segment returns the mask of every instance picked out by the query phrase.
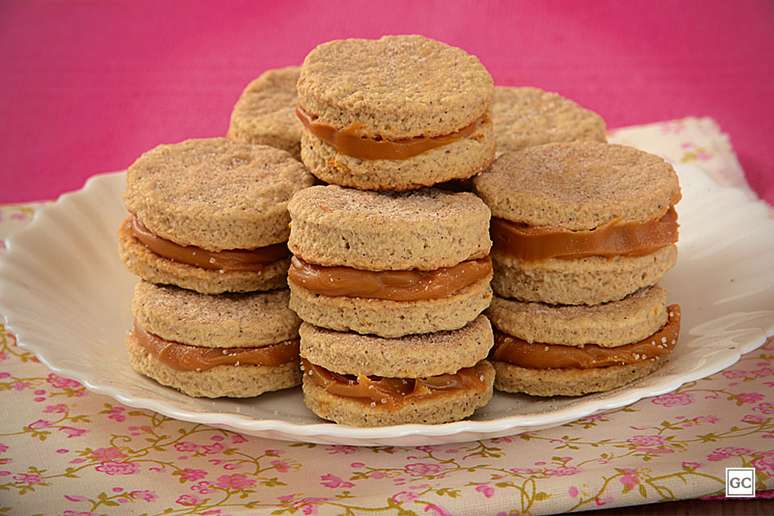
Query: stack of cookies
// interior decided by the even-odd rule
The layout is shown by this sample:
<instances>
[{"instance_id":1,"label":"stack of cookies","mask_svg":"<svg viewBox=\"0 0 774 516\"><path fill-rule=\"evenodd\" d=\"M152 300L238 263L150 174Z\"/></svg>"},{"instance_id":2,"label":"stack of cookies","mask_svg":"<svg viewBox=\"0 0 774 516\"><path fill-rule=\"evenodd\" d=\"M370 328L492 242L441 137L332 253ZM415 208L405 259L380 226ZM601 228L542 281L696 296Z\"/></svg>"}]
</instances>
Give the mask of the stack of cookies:
<instances>
[{"instance_id":1,"label":"stack of cookies","mask_svg":"<svg viewBox=\"0 0 774 516\"><path fill-rule=\"evenodd\" d=\"M288 308L289 294L286 288L286 273L289 263L287 202L295 192L312 184L313 179L289 153L266 146L213 138L162 145L143 155L128 169L125 203L130 214L119 230L120 253L128 269L142 279L135 290L132 308L135 323L127 342L131 366L139 372L191 396L214 397L247 397L300 384L298 361L298 317Z\"/></svg>"},{"instance_id":2,"label":"stack of cookies","mask_svg":"<svg viewBox=\"0 0 774 516\"><path fill-rule=\"evenodd\" d=\"M329 42L314 49L305 60L299 76L297 116L303 124L301 159L315 176L331 185L313 187L296 194L290 203L291 227L289 247L293 254L288 281L291 291L290 305L304 321L300 328L305 404L320 417L349 425L370 426L411 423L442 423L466 418L492 398L493 367L485 360L493 344L491 325L482 313L491 302L490 211L477 196L427 187L450 180L471 178L493 162L495 145L491 121L492 79L478 60L461 50L418 36L396 36L373 40L349 40Z\"/></svg>"},{"instance_id":3,"label":"stack of cookies","mask_svg":"<svg viewBox=\"0 0 774 516\"><path fill-rule=\"evenodd\" d=\"M680 189L674 169L661 158L628 147L592 142L544 144L499 157L490 170L474 180L476 191L493 211L492 226L495 298L488 313L496 329L492 356L497 373L495 388L508 392L520 392L540 396L579 395L613 389L651 373L665 362L678 340L680 317L679 305L666 305L666 291L654 285L676 262L678 229L674 204L680 200Z\"/></svg>"}]
</instances>

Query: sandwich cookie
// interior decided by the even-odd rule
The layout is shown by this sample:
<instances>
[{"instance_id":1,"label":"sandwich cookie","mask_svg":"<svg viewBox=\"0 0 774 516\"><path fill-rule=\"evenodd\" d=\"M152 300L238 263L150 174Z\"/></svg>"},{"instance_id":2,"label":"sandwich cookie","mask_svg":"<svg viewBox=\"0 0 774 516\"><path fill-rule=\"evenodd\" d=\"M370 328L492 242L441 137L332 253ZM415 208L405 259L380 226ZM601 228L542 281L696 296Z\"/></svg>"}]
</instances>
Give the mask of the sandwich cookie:
<instances>
[{"instance_id":1,"label":"sandwich cookie","mask_svg":"<svg viewBox=\"0 0 774 516\"><path fill-rule=\"evenodd\" d=\"M471 193L455 193L432 189L406 193L380 193L354 190L331 185L313 187L297 193L288 205L292 221L288 245L293 254L287 280L291 290L290 306L306 322L328 329L378 335L387 338L461 328L474 319L490 304L492 293L489 285L492 274L488 228L490 212L481 200Z\"/></svg>"},{"instance_id":2,"label":"sandwich cookie","mask_svg":"<svg viewBox=\"0 0 774 516\"><path fill-rule=\"evenodd\" d=\"M268 290L285 287L289 258L286 242L289 233L287 203L295 192L312 184L313 178L301 164L284 151L261 145L255 145L219 138L186 141L178 144L160 146L146 153L128 168L124 202L130 214L119 230L120 249L123 260L131 272L152 283L170 284L208 294Z\"/></svg>"},{"instance_id":3,"label":"sandwich cookie","mask_svg":"<svg viewBox=\"0 0 774 516\"><path fill-rule=\"evenodd\" d=\"M591 141L606 142L606 128L604 120L596 113L583 108L574 102L557 94L530 87L496 87L492 111L498 152L514 152L527 147L558 142Z\"/></svg>"},{"instance_id":4,"label":"sandwich cookie","mask_svg":"<svg viewBox=\"0 0 774 516\"><path fill-rule=\"evenodd\" d=\"M316 47L305 59L297 86L299 99L297 114L304 126L301 153L302 159L313 174L325 182L367 190L411 190L457 179L469 178L486 169L494 158L495 142L490 112L494 88L492 78L479 60L460 49L416 35L384 37L378 40L354 39L332 41Z\"/></svg>"},{"instance_id":5,"label":"sandwich cookie","mask_svg":"<svg viewBox=\"0 0 774 516\"><path fill-rule=\"evenodd\" d=\"M469 416L478 408L487 404L492 396L495 370L485 359L492 345L492 331L489 321L482 315L461 329L393 339L338 332L303 323L300 330L304 397L306 405L318 416L342 424L357 426L379 426L414 423L423 424L437 424L459 420Z\"/></svg>"},{"instance_id":6,"label":"sandwich cookie","mask_svg":"<svg viewBox=\"0 0 774 516\"><path fill-rule=\"evenodd\" d=\"M299 342L298 331L300 320L288 307L289 294L286 289L267 293L205 295L171 286L160 286L142 281L136 286L132 304L134 324L127 341L130 363L135 371L193 397L249 397L298 385L301 381L298 359Z\"/></svg>"},{"instance_id":7,"label":"sandwich cookie","mask_svg":"<svg viewBox=\"0 0 774 516\"><path fill-rule=\"evenodd\" d=\"M497 372L495 388L502 391L540 396L575 396L614 389L650 374L666 362L677 344L680 327L680 306L666 304L666 292L657 286L636 292L622 300L590 307L582 306L562 306L523 302L495 297L488 313L494 326L495 344L490 357Z\"/></svg>"},{"instance_id":8,"label":"sandwich cookie","mask_svg":"<svg viewBox=\"0 0 774 516\"><path fill-rule=\"evenodd\" d=\"M670 164L658 157L629 147L592 142L545 144L504 155L494 163L490 171L474 179L475 190L492 210L493 259L495 270L492 287L500 297L553 304L588 305L619 300L641 288L653 285L674 265L677 255L678 224L674 205L681 197L677 176Z\"/></svg>"},{"instance_id":9,"label":"sandwich cookie","mask_svg":"<svg viewBox=\"0 0 774 516\"><path fill-rule=\"evenodd\" d=\"M300 159L300 142L303 127L294 112L297 104L296 84L300 73L300 67L290 67L268 70L247 86L238 100L232 113L228 133L229 138L250 143L267 145L287 151L296 159Z\"/></svg>"}]
</instances>

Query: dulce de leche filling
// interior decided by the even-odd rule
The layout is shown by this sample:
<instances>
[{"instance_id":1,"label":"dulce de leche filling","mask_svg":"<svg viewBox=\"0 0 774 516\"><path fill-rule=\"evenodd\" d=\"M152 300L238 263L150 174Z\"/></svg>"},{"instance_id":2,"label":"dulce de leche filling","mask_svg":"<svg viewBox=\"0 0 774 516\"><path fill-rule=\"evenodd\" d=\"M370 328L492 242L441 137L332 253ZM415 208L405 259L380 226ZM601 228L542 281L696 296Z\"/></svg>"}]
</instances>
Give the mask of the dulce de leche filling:
<instances>
[{"instance_id":1,"label":"dulce de leche filling","mask_svg":"<svg viewBox=\"0 0 774 516\"><path fill-rule=\"evenodd\" d=\"M669 316L667 322L659 331L642 341L613 348L608 348L590 344L579 347L528 342L495 330L495 344L491 356L495 360L530 369L586 369L619 365L627 365L664 356L672 352L679 338L680 322L680 305L669 305L668 310Z\"/></svg>"},{"instance_id":2,"label":"dulce de leche filling","mask_svg":"<svg viewBox=\"0 0 774 516\"><path fill-rule=\"evenodd\" d=\"M184 264L211 270L220 270L228 272L239 272L244 271L259 272L268 264L278 261L290 255L289 251L284 243L248 250L237 249L233 250L210 251L194 246L184 246L162 238L148 230L134 215L124 222L133 236L152 252L162 257Z\"/></svg>"},{"instance_id":3,"label":"dulce de leche filling","mask_svg":"<svg viewBox=\"0 0 774 516\"><path fill-rule=\"evenodd\" d=\"M156 335L147 332L135 322L132 332L135 341L164 364L174 369L182 371L202 371L223 365L239 366L246 365L275 367L298 359L299 353L299 339L293 339L269 346L252 348L210 348L188 345L164 339Z\"/></svg>"},{"instance_id":4,"label":"dulce de leche filling","mask_svg":"<svg viewBox=\"0 0 774 516\"><path fill-rule=\"evenodd\" d=\"M666 213L658 219L642 223L629 223L621 224L614 221L588 231L573 231L555 227L533 227L508 221L500 218L493 218L491 222L491 232L494 248L500 253L520 260L533 261L552 258L573 259L591 256L640 256L649 254L676 242L678 238L677 214L672 206Z\"/></svg>"},{"instance_id":5,"label":"dulce de leche filling","mask_svg":"<svg viewBox=\"0 0 774 516\"><path fill-rule=\"evenodd\" d=\"M400 301L415 301L437 299L447 297L491 275L492 266L490 257L466 261L451 267L428 271L370 271L338 266L322 266L306 262L293 255L288 275L289 280L313 293L330 297L345 296Z\"/></svg>"},{"instance_id":6,"label":"dulce de leche filling","mask_svg":"<svg viewBox=\"0 0 774 516\"><path fill-rule=\"evenodd\" d=\"M472 135L486 118L486 115L452 134L430 137L422 136L390 140L379 137L371 137L362 135L362 125L355 123L341 129L336 128L318 121L316 116L306 113L299 105L295 111L298 118L309 132L333 147L340 153L364 160L402 160L407 159L438 147L444 146Z\"/></svg>"},{"instance_id":7,"label":"dulce de leche filling","mask_svg":"<svg viewBox=\"0 0 774 516\"><path fill-rule=\"evenodd\" d=\"M472 389L478 391L486 389L485 377L478 367L464 368L453 374L445 374L423 378L387 378L362 375L345 375L333 372L313 364L302 357L301 361L306 379L331 394L360 401L375 406L383 406L388 409L398 407L402 404L414 400L424 400L462 390Z\"/></svg>"}]
</instances>

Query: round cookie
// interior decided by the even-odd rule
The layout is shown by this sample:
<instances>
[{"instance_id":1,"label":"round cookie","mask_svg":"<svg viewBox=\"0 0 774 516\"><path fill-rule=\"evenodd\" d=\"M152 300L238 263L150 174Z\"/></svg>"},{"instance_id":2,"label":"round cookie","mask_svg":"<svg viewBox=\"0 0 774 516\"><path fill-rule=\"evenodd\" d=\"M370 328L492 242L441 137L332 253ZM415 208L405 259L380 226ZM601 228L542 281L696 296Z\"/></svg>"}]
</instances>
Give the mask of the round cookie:
<instances>
[{"instance_id":1,"label":"round cookie","mask_svg":"<svg viewBox=\"0 0 774 516\"><path fill-rule=\"evenodd\" d=\"M598 115L559 95L531 87L496 87L492 109L494 128L498 152L514 152L532 146L558 142L589 141L606 142L606 129L604 120Z\"/></svg>"},{"instance_id":2,"label":"round cookie","mask_svg":"<svg viewBox=\"0 0 774 516\"><path fill-rule=\"evenodd\" d=\"M303 127L294 113L297 102L296 84L300 74L300 67L292 66L284 68L272 69L265 72L256 79L247 85L236 104L231 115L228 137L233 139L250 143L267 145L287 151L296 159L300 159L301 138Z\"/></svg>"},{"instance_id":3,"label":"round cookie","mask_svg":"<svg viewBox=\"0 0 774 516\"><path fill-rule=\"evenodd\" d=\"M573 142L542 145L503 155L492 166L490 170L474 179L475 190L490 208L494 217L531 226L551 226L573 231L592 230L611 221L618 223L647 222L663 216L669 207L677 203L681 196L677 175L671 165L660 157L626 146L592 142Z\"/></svg>"},{"instance_id":4,"label":"round cookie","mask_svg":"<svg viewBox=\"0 0 774 516\"><path fill-rule=\"evenodd\" d=\"M361 374L397 378L418 378L458 372L462 368L471 367L486 358L493 344L492 328L487 318L481 315L460 330L438 332L424 335L413 335L397 339L391 339L332 331L316 327L304 322L300 328L301 344L300 355L312 363L339 374Z\"/></svg>"},{"instance_id":5,"label":"round cookie","mask_svg":"<svg viewBox=\"0 0 774 516\"><path fill-rule=\"evenodd\" d=\"M470 416L477 409L484 406L491 400L495 371L490 362L482 361L476 366L476 371L483 379L485 390L464 389L448 393L435 399L414 400L404 403L396 409L383 407L377 404L372 405L364 402L331 394L308 379L305 373L303 380L304 401L308 408L320 417L341 424L362 427L369 427L408 424L440 424L460 420Z\"/></svg>"},{"instance_id":6,"label":"round cookie","mask_svg":"<svg viewBox=\"0 0 774 516\"><path fill-rule=\"evenodd\" d=\"M395 338L413 334L421 334L461 328L474 319L490 305L492 298L491 275L454 294L443 298L409 302L341 296L335 297L321 295L308 290L290 280L287 282L291 290L290 307L305 321L320 327L338 331L351 331L363 334L371 334L387 338Z\"/></svg>"},{"instance_id":7,"label":"round cookie","mask_svg":"<svg viewBox=\"0 0 774 516\"><path fill-rule=\"evenodd\" d=\"M533 369L520 367L500 361L494 361L493 365L496 371L495 388L500 391L515 393L524 393L535 396L579 396L591 393L608 391L625 385L647 376L663 366L668 361L668 357L651 359L628 365L620 365L601 368L581 369Z\"/></svg>"},{"instance_id":8,"label":"round cookie","mask_svg":"<svg viewBox=\"0 0 774 516\"><path fill-rule=\"evenodd\" d=\"M316 186L298 193L289 204L292 221L288 246L294 254L288 278L291 294L291 307L307 322L330 329L391 337L458 329L477 317L490 304L492 268L488 255L491 244L488 234L489 209L475 195L431 189L408 193L381 193L355 190L332 186Z\"/></svg>"},{"instance_id":9,"label":"round cookie","mask_svg":"<svg viewBox=\"0 0 774 516\"><path fill-rule=\"evenodd\" d=\"M288 291L253 294L210 296L174 287L166 287L140 282L135 289L132 305L134 324L127 341L130 364L136 371L165 385L179 390L190 396L203 397L247 397L298 385L301 380L298 358L298 328L300 321L287 305Z\"/></svg>"},{"instance_id":10,"label":"round cookie","mask_svg":"<svg viewBox=\"0 0 774 516\"><path fill-rule=\"evenodd\" d=\"M263 145L256 145L219 138L186 141L172 145L162 145L144 154L128 170L124 200L130 215L118 231L121 255L129 270L150 282L175 285L209 294L277 289L286 285L285 275L289 264L284 244L289 234L287 204L293 193L313 184L313 177L286 152ZM237 263L230 267L218 261L227 259Z\"/></svg>"},{"instance_id":11,"label":"round cookie","mask_svg":"<svg viewBox=\"0 0 774 516\"><path fill-rule=\"evenodd\" d=\"M435 136L453 133L489 111L494 91L492 77L477 58L460 49L417 35L382 36L379 40L359 39L335 40L319 45L309 53L304 61L297 86L300 106L323 122L338 127L344 127L355 123L362 124L364 133L370 136L399 139L420 135Z\"/></svg>"},{"instance_id":12,"label":"round cookie","mask_svg":"<svg viewBox=\"0 0 774 516\"><path fill-rule=\"evenodd\" d=\"M474 179L475 190L492 210L494 241L493 258L495 271L492 286L498 295L523 301L574 305L583 304L590 305L619 300L640 289L655 284L676 262L677 224L673 206L681 197L677 176L672 166L659 157L629 147L593 142L573 142L541 145L501 156L488 172ZM540 254L540 250L567 254Z\"/></svg>"},{"instance_id":13,"label":"round cookie","mask_svg":"<svg viewBox=\"0 0 774 516\"><path fill-rule=\"evenodd\" d=\"M536 261L526 261L515 259L493 251L494 275L491 288L500 296L530 302L572 305L591 305L620 300L639 289L655 285L665 273L673 267L677 259L677 246L669 245L647 255L633 257L617 256L611 258L594 256L577 259L551 259Z\"/></svg>"},{"instance_id":14,"label":"round cookie","mask_svg":"<svg viewBox=\"0 0 774 516\"><path fill-rule=\"evenodd\" d=\"M297 315L288 307L289 293L286 289L265 293L206 295L174 287L162 286L142 281L136 285L132 302L132 313L136 322L147 331L164 339L196 346L224 348L237 347L262 347L297 338L301 322Z\"/></svg>"},{"instance_id":15,"label":"round cookie","mask_svg":"<svg viewBox=\"0 0 774 516\"><path fill-rule=\"evenodd\" d=\"M226 397L241 398L258 396L265 393L295 387L301 383L301 372L296 362L288 363L273 367L263 366L220 366L200 372L194 371L179 371L168 366L149 353L130 335L127 342L130 364L134 370L164 385L178 390L189 396L196 397L213 398Z\"/></svg>"},{"instance_id":16,"label":"round cookie","mask_svg":"<svg viewBox=\"0 0 774 516\"><path fill-rule=\"evenodd\" d=\"M640 341L657 332L667 321L666 291L658 286L644 289L618 301L587 307L552 305L531 302L527 303L495 296L487 314L494 326L500 331L529 342L575 346L593 344L604 347L613 347Z\"/></svg>"},{"instance_id":17,"label":"round cookie","mask_svg":"<svg viewBox=\"0 0 774 516\"><path fill-rule=\"evenodd\" d=\"M466 260L485 257L489 252L491 245L488 233L490 210L474 195L466 192L456 193L435 189L399 194L361 191L333 186L316 186L297 193L288 205L292 221L288 246L293 253L308 262L325 266L342 265L358 269L376 271L413 269L428 271L456 265Z\"/></svg>"},{"instance_id":18,"label":"round cookie","mask_svg":"<svg viewBox=\"0 0 774 516\"><path fill-rule=\"evenodd\" d=\"M286 241L289 233L287 203L294 193L313 184L313 179L301 164L284 151L261 145L256 145L219 138L189 140L176 144L159 146L143 155L128 168L127 187L124 198L127 209L153 234L184 246L195 246L210 251L259 248Z\"/></svg>"},{"instance_id":19,"label":"round cookie","mask_svg":"<svg viewBox=\"0 0 774 516\"><path fill-rule=\"evenodd\" d=\"M325 128L323 132L316 132L307 127L302 138L301 158L313 174L327 182L369 190L410 190L455 179L468 178L486 169L494 158L495 142L490 112L494 88L491 76L476 58L457 48L419 36L384 36L379 40L352 39L333 41L317 46L305 59L297 85L300 115ZM341 138L350 134L386 145L422 142L422 147L401 156L381 152L374 154L340 144ZM322 137L322 133L334 133L336 137Z\"/></svg>"}]
</instances>

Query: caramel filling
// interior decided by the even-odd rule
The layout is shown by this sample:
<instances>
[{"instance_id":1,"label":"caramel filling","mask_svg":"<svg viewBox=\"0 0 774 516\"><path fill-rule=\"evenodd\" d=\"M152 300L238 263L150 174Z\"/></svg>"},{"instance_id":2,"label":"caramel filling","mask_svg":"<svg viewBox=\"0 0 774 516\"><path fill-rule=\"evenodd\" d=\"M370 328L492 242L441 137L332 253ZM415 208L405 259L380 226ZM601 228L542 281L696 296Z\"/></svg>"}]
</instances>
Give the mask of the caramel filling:
<instances>
[{"instance_id":1,"label":"caramel filling","mask_svg":"<svg viewBox=\"0 0 774 516\"><path fill-rule=\"evenodd\" d=\"M495 344L491 356L495 360L530 369L563 369L567 368L586 369L631 364L661 357L672 352L679 338L680 322L680 305L670 305L668 309L669 315L667 323L657 332L642 341L613 348L607 348L592 344L579 347L528 342L495 330Z\"/></svg>"},{"instance_id":2,"label":"caramel filling","mask_svg":"<svg viewBox=\"0 0 774 516\"><path fill-rule=\"evenodd\" d=\"M553 258L572 259L593 256L639 256L649 254L678 241L677 213L671 206L661 218L648 222L619 224L614 221L587 231L572 231L555 227L533 227L493 217L491 224L491 234L494 246L497 251L511 257L527 261L533 261Z\"/></svg>"},{"instance_id":3,"label":"caramel filling","mask_svg":"<svg viewBox=\"0 0 774 516\"><path fill-rule=\"evenodd\" d=\"M461 369L456 373L415 379L401 378L389 378L361 375L342 375L313 364L302 357L301 361L305 377L319 387L331 394L360 401L374 406L379 405L389 409L398 407L407 402L429 399L461 390L472 389L478 391L486 389L485 377L477 366Z\"/></svg>"},{"instance_id":4,"label":"caramel filling","mask_svg":"<svg viewBox=\"0 0 774 516\"><path fill-rule=\"evenodd\" d=\"M135 322L132 334L138 343L160 361L171 368L182 371L202 371L223 365L239 366L243 365L264 366L274 367L297 360L299 355L299 339L293 339L269 346L252 348L210 348L188 345L164 339L156 335L147 332Z\"/></svg>"},{"instance_id":5,"label":"caramel filling","mask_svg":"<svg viewBox=\"0 0 774 516\"><path fill-rule=\"evenodd\" d=\"M362 134L362 124L353 123L341 130L318 121L316 116L306 113L299 105L295 111L298 118L309 132L333 147L340 153L364 160L403 160L471 136L486 119L485 115L472 123L453 133L445 135L430 137L422 136L390 140L379 137L371 137Z\"/></svg>"},{"instance_id":6,"label":"caramel filling","mask_svg":"<svg viewBox=\"0 0 774 516\"><path fill-rule=\"evenodd\" d=\"M436 299L447 297L491 275L492 266L490 257L466 261L451 267L430 271L370 271L338 266L329 267L308 263L296 256L292 256L288 277L294 283L316 294L332 297L345 296L400 301L414 301Z\"/></svg>"},{"instance_id":7,"label":"caramel filling","mask_svg":"<svg viewBox=\"0 0 774 516\"><path fill-rule=\"evenodd\" d=\"M135 216L131 216L123 223L128 226L131 234L151 251L160 256L184 264L211 270L220 270L228 272L238 272L242 271L259 272L267 265L287 257L290 253L285 243L281 243L250 250L234 250L210 251L194 246L183 246L162 238L149 231Z\"/></svg>"}]
</instances>

